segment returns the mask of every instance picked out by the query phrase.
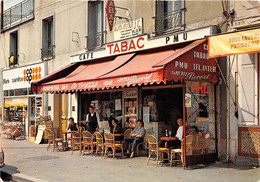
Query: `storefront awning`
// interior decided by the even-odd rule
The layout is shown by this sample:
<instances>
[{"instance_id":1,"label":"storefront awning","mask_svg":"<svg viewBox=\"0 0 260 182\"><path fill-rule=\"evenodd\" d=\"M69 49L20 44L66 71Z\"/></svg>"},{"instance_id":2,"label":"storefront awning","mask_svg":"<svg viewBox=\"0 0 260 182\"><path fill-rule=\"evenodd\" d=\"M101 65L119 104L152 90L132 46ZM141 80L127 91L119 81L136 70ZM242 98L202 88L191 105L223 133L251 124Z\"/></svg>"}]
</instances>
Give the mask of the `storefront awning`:
<instances>
[{"instance_id":1,"label":"storefront awning","mask_svg":"<svg viewBox=\"0 0 260 182\"><path fill-rule=\"evenodd\" d=\"M209 37L208 42L209 40L209 47L208 54L210 58L221 57L232 55L242 54L246 54L251 53L260 52L260 29L251 29L253 30L248 30L244 31L229 33L215 36Z\"/></svg>"},{"instance_id":2,"label":"storefront awning","mask_svg":"<svg viewBox=\"0 0 260 182\"><path fill-rule=\"evenodd\" d=\"M69 92L107 89L132 86L144 84L166 83L166 80L183 81L184 79L189 80L197 80L217 82L218 78L216 62L212 59L207 59L207 49L206 40L198 40L183 48L163 50L164 51L134 53L118 56L114 60L94 63L82 63L73 71L65 77L51 81L48 81L40 84L32 83L33 92Z\"/></svg>"}]
</instances>

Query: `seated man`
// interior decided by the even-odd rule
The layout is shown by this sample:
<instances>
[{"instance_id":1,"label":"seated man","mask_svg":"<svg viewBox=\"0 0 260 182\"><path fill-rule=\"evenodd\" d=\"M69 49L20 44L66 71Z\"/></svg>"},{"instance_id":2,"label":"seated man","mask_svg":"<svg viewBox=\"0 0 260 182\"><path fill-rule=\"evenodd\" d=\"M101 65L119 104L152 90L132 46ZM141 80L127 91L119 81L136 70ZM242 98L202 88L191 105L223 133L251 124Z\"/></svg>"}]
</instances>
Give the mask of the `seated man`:
<instances>
[{"instance_id":1,"label":"seated man","mask_svg":"<svg viewBox=\"0 0 260 182\"><path fill-rule=\"evenodd\" d=\"M113 119L112 122L112 127L110 129L110 133L115 134L122 134L123 132L121 125L118 124L118 120L117 119ZM122 141L123 140L123 136L116 136L115 139L115 141Z\"/></svg>"},{"instance_id":2,"label":"seated man","mask_svg":"<svg viewBox=\"0 0 260 182\"><path fill-rule=\"evenodd\" d=\"M129 157L133 158L135 149L136 149L137 145L137 143L143 142L143 139L145 134L145 130L143 126L143 122L140 120L137 121L137 125L136 127L131 133L131 138L129 139L124 140L124 149L127 151L126 154L130 154L128 147L129 149L129 143L133 142L132 148L131 151L131 156Z\"/></svg>"},{"instance_id":3,"label":"seated man","mask_svg":"<svg viewBox=\"0 0 260 182\"><path fill-rule=\"evenodd\" d=\"M175 148L179 148L181 146L181 142L183 138L183 123L182 118L178 118L180 119L177 119L177 122L179 126L175 136L176 138L176 140L170 141L168 143L168 147Z\"/></svg>"}]
</instances>

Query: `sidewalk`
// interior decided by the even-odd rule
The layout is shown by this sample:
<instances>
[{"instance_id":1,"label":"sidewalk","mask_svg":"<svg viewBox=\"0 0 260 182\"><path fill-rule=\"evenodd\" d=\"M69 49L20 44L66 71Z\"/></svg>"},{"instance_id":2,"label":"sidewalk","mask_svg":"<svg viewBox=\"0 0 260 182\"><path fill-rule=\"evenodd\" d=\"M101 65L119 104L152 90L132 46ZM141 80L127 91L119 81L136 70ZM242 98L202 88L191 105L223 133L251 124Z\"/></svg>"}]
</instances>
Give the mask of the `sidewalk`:
<instances>
[{"instance_id":1,"label":"sidewalk","mask_svg":"<svg viewBox=\"0 0 260 182\"><path fill-rule=\"evenodd\" d=\"M79 156L79 152L75 150L74 155L71 155L71 151L61 152L52 152L52 149L47 152L46 150L47 144L43 144L37 145L26 140L18 141L7 139L0 137L0 144L5 153L5 162L6 166L0 169L1 171L5 171L14 176L12 177L17 177L31 178L26 181L86 181L99 182L103 181L110 182L126 182L130 181L141 182L155 182L174 181L181 182L185 181L200 182L206 181L217 182L221 181L222 182L260 182L260 168L256 168L252 166L239 166L229 165L218 162L202 168L190 170L184 170L180 167L156 166L153 160L148 166L146 165L147 159L146 157L138 157L131 159L114 159L110 158L104 159L99 156L98 157L86 156ZM16 178L17 181L21 181L21 179Z\"/></svg>"}]
</instances>

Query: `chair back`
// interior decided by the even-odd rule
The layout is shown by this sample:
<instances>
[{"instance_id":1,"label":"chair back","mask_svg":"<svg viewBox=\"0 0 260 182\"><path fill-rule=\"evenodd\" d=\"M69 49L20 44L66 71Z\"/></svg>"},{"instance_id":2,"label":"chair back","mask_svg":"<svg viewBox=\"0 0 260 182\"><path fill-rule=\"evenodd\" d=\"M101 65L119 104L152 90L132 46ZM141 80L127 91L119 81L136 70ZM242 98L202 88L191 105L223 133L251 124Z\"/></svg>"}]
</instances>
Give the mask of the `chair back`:
<instances>
[{"instance_id":1,"label":"chair back","mask_svg":"<svg viewBox=\"0 0 260 182\"><path fill-rule=\"evenodd\" d=\"M81 134L84 130L85 132L85 127L79 127L79 131Z\"/></svg>"},{"instance_id":2,"label":"chair back","mask_svg":"<svg viewBox=\"0 0 260 182\"><path fill-rule=\"evenodd\" d=\"M88 143L92 143L93 141L93 135L88 131L84 131L82 132L83 140L84 142Z\"/></svg>"},{"instance_id":3,"label":"chair back","mask_svg":"<svg viewBox=\"0 0 260 182\"><path fill-rule=\"evenodd\" d=\"M99 145L103 145L103 137L101 133L97 132L94 133L94 134L96 138L96 144Z\"/></svg>"},{"instance_id":4,"label":"chair back","mask_svg":"<svg viewBox=\"0 0 260 182\"><path fill-rule=\"evenodd\" d=\"M54 140L55 138L55 137L54 133L52 129L48 129L46 130L47 132L47 136L48 140Z\"/></svg>"},{"instance_id":5,"label":"chair back","mask_svg":"<svg viewBox=\"0 0 260 182\"><path fill-rule=\"evenodd\" d=\"M54 138L57 138L57 130L56 129L52 129L54 134Z\"/></svg>"},{"instance_id":6,"label":"chair back","mask_svg":"<svg viewBox=\"0 0 260 182\"><path fill-rule=\"evenodd\" d=\"M125 130L124 135L124 140L129 139L131 138L131 134L132 130L130 127L129 129Z\"/></svg>"},{"instance_id":7,"label":"chair back","mask_svg":"<svg viewBox=\"0 0 260 182\"><path fill-rule=\"evenodd\" d=\"M78 132L72 132L71 134L71 138L73 141L73 143L77 143L81 142L81 134Z\"/></svg>"},{"instance_id":8,"label":"chair back","mask_svg":"<svg viewBox=\"0 0 260 182\"><path fill-rule=\"evenodd\" d=\"M110 133L104 133L105 143L107 145L113 145L115 143L114 136Z\"/></svg>"},{"instance_id":9,"label":"chair back","mask_svg":"<svg viewBox=\"0 0 260 182\"><path fill-rule=\"evenodd\" d=\"M156 150L158 149L158 140L152 135L147 135L147 138L149 149Z\"/></svg>"}]
</instances>

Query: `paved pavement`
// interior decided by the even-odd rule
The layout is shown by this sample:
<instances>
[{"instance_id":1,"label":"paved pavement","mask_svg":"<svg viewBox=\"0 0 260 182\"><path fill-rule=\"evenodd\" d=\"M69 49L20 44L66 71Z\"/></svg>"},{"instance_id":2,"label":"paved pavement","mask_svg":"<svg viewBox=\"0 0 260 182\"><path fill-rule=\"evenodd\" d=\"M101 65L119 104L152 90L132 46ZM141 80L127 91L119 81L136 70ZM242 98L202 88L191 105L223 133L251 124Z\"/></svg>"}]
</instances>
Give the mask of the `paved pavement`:
<instances>
[{"instance_id":1,"label":"paved pavement","mask_svg":"<svg viewBox=\"0 0 260 182\"><path fill-rule=\"evenodd\" d=\"M220 162L196 169L188 170L184 170L180 167L161 166L157 167L155 165L155 161L151 161L152 164L146 165L147 157L138 157L131 159L114 159L110 158L104 159L100 157L84 156L78 156L79 152L75 151L73 156L70 151L60 152L52 152L52 150L46 151L47 144L43 144L37 145L26 140L18 141L7 139L0 137L0 144L5 153L5 160L6 166L0 169L13 175L17 181L22 181L23 178L28 180L26 181L67 181L71 181L112 182L126 182L130 181L141 182L163 182L167 181L186 182L202 182L206 181L217 182L260 182L260 169L253 166L242 166L228 165Z\"/></svg>"}]
</instances>

